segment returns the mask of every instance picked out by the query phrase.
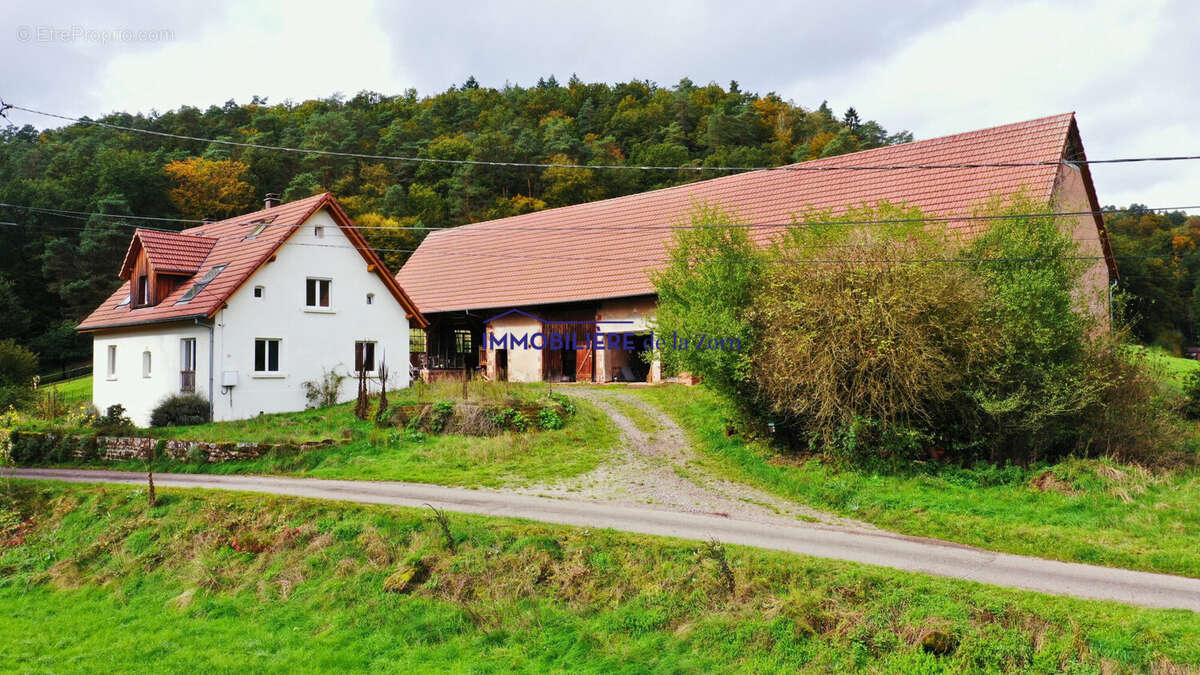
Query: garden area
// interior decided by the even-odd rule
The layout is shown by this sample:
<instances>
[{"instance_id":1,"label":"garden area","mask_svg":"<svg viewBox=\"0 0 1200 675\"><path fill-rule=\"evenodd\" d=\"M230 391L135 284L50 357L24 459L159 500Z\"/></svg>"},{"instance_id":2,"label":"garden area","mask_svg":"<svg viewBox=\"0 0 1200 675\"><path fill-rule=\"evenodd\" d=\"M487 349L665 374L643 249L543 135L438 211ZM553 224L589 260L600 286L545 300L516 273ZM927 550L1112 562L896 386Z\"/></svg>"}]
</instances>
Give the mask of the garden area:
<instances>
[{"instance_id":1,"label":"garden area","mask_svg":"<svg viewBox=\"0 0 1200 675\"><path fill-rule=\"evenodd\" d=\"M604 461L617 441L617 431L608 418L592 406L540 385L470 382L464 399L461 383L417 383L404 390L389 391L384 413L379 415L379 394L368 397L366 415L356 414L357 401L318 407L294 413L268 414L245 420L137 428L124 419L89 409L90 377L41 388L26 406L0 414L0 428L26 433L80 436L133 436L221 443L262 443L282 446L260 457L218 462L174 459L160 454L151 464L156 471L277 474L330 478L415 481L451 485L501 486L550 481L585 473ZM42 443L29 452L14 447L13 457L23 464L93 466L115 469L143 470L147 464L139 458L121 461L81 461L55 453L51 443ZM324 443L298 453L293 446Z\"/></svg>"}]
</instances>

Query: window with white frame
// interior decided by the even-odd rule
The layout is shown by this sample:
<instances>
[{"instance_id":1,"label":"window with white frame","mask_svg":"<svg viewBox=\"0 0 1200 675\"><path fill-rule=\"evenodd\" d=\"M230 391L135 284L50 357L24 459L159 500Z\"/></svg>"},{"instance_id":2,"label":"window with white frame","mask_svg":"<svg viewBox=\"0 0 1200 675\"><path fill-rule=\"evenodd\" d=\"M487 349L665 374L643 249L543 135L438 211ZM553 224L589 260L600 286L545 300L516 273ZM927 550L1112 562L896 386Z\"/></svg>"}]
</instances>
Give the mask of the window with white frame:
<instances>
[{"instance_id":1,"label":"window with white frame","mask_svg":"<svg viewBox=\"0 0 1200 675\"><path fill-rule=\"evenodd\" d=\"M142 374L143 378L150 378L152 373L152 356L150 350L144 350L142 357Z\"/></svg>"},{"instance_id":2,"label":"window with white frame","mask_svg":"<svg viewBox=\"0 0 1200 675\"><path fill-rule=\"evenodd\" d=\"M263 286L259 285L253 288L253 298L260 298L264 297L265 290Z\"/></svg>"},{"instance_id":3,"label":"window with white frame","mask_svg":"<svg viewBox=\"0 0 1200 675\"><path fill-rule=\"evenodd\" d=\"M366 304L368 305L372 305L374 301L375 296L374 293L367 293L366 296Z\"/></svg>"},{"instance_id":4,"label":"window with white frame","mask_svg":"<svg viewBox=\"0 0 1200 675\"><path fill-rule=\"evenodd\" d=\"M309 278L306 281L306 307L311 308L329 308L331 305L331 279Z\"/></svg>"},{"instance_id":5,"label":"window with white frame","mask_svg":"<svg viewBox=\"0 0 1200 675\"><path fill-rule=\"evenodd\" d=\"M318 225L314 227L313 233L315 238L324 238L325 230L323 226Z\"/></svg>"},{"instance_id":6,"label":"window with white frame","mask_svg":"<svg viewBox=\"0 0 1200 675\"><path fill-rule=\"evenodd\" d=\"M355 372L373 372L376 370L375 361L375 353L376 343L373 341L355 341Z\"/></svg>"},{"instance_id":7,"label":"window with white frame","mask_svg":"<svg viewBox=\"0 0 1200 675\"><path fill-rule=\"evenodd\" d=\"M281 338L257 338L255 342L254 357L254 372L259 373L280 373L280 352Z\"/></svg>"},{"instance_id":8,"label":"window with white frame","mask_svg":"<svg viewBox=\"0 0 1200 675\"><path fill-rule=\"evenodd\" d=\"M111 379L115 379L117 374L117 345L109 345L107 349L107 377Z\"/></svg>"}]
</instances>

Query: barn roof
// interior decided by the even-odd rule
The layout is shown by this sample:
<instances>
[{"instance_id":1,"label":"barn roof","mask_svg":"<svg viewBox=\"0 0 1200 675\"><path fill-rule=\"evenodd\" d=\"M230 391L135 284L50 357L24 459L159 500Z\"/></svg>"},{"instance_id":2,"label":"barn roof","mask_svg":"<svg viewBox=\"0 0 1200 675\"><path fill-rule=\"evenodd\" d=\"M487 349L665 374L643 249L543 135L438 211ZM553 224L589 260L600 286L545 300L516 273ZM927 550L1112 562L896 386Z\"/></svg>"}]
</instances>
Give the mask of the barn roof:
<instances>
[{"instance_id":1,"label":"barn roof","mask_svg":"<svg viewBox=\"0 0 1200 675\"><path fill-rule=\"evenodd\" d=\"M991 164L1047 162L1043 165L976 168L919 168L870 171L752 171L648 192L477 223L431 233L396 276L423 312L494 308L579 301L650 294L655 291L649 275L665 261L673 226L684 224L697 203L717 206L746 223L784 225L812 210L831 210L836 214L850 208L884 201L918 207L928 214L944 217L969 216L992 198L1024 190L1032 199L1051 200L1061 161L1078 141L1073 112L1039 119L806 162L799 166Z\"/></svg>"}]
</instances>

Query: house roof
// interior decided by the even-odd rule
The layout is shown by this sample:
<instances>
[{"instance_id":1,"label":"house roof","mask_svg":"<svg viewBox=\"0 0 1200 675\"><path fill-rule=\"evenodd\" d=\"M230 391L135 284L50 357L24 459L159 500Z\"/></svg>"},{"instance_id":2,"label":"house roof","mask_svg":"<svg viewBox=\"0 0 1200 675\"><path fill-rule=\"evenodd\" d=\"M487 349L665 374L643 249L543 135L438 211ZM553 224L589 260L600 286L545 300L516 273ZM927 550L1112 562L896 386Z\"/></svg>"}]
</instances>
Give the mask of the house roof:
<instances>
[{"instance_id":1,"label":"house roof","mask_svg":"<svg viewBox=\"0 0 1200 675\"><path fill-rule=\"evenodd\" d=\"M1062 158L1077 135L1073 112L1018 123L807 162L803 166L904 165L1050 162L1040 166L852 171L753 171L659 190L473 224L431 233L396 276L424 312L495 308L654 294L650 273L665 262L672 231L663 227L685 224L692 209L700 203L717 206L748 224L785 224L813 209L843 212L848 208L885 201L919 207L926 213L946 217L970 215L996 195L1026 190L1031 199L1051 200Z\"/></svg>"},{"instance_id":2,"label":"house roof","mask_svg":"<svg viewBox=\"0 0 1200 675\"><path fill-rule=\"evenodd\" d=\"M78 325L77 330L85 331L187 320L212 318L257 269L270 260L298 227L321 209L326 209L368 265L368 269L379 276L409 316L424 326L427 322L383 262L353 225L349 217L330 192L174 233L164 233L136 230L130 251L137 245L146 246L153 265L155 254L167 264L191 266L205 240L211 240L206 256L195 266L192 276L155 306L131 309L129 302L129 281L124 284Z\"/></svg>"},{"instance_id":3,"label":"house roof","mask_svg":"<svg viewBox=\"0 0 1200 675\"><path fill-rule=\"evenodd\" d=\"M131 243L121 269L120 278L128 280L139 250L145 250L150 263L156 271L161 273L193 275L197 272L208 256L217 241L215 237L191 235L180 233L140 229L135 230Z\"/></svg>"}]
</instances>

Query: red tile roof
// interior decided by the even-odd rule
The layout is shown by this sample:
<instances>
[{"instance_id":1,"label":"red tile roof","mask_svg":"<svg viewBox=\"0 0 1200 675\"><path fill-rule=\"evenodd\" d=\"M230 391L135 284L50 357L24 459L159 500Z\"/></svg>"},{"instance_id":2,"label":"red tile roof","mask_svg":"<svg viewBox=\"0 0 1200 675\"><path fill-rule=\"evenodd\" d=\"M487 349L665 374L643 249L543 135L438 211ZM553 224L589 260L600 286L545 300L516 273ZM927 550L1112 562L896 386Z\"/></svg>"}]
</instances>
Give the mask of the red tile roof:
<instances>
[{"instance_id":1,"label":"red tile roof","mask_svg":"<svg viewBox=\"0 0 1200 675\"><path fill-rule=\"evenodd\" d=\"M129 279L130 270L136 260L139 247L145 250L152 266L158 272L185 274L191 275L198 271L217 242L217 238L179 233L139 229L135 232L121 270L120 278Z\"/></svg>"},{"instance_id":2,"label":"red tile roof","mask_svg":"<svg viewBox=\"0 0 1200 675\"><path fill-rule=\"evenodd\" d=\"M430 234L396 276L424 312L507 307L651 294L655 290L647 275L664 260L672 232L661 227L683 224L696 203L718 206L747 223L787 223L811 209L844 211L849 207L886 201L920 207L925 213L948 217L969 215L993 197L1026 189L1030 197L1050 201L1059 168L1057 164L1023 167L860 171L765 171L749 172L638 194L467 225ZM808 162L805 166L950 164L957 163L1059 162L1064 155L1075 117L1071 113Z\"/></svg>"},{"instance_id":3,"label":"red tile roof","mask_svg":"<svg viewBox=\"0 0 1200 675\"><path fill-rule=\"evenodd\" d=\"M423 326L427 322L375 252L355 229L348 216L331 194L324 193L315 196L221 221L209 223L160 238L141 229L134 234L149 251L154 247L161 259L171 264L189 264L196 255L201 243L180 244L184 239L213 240L205 259L196 267L194 278L185 282L156 306L133 309L125 301L129 296L129 282L124 284L78 325L77 330L84 331L212 317L261 265L268 261L299 226L321 209L327 210L373 270L381 278L409 316ZM188 301L181 301L199 279L221 265L226 266L197 294ZM266 227L252 238L247 238L265 223Z\"/></svg>"}]
</instances>

